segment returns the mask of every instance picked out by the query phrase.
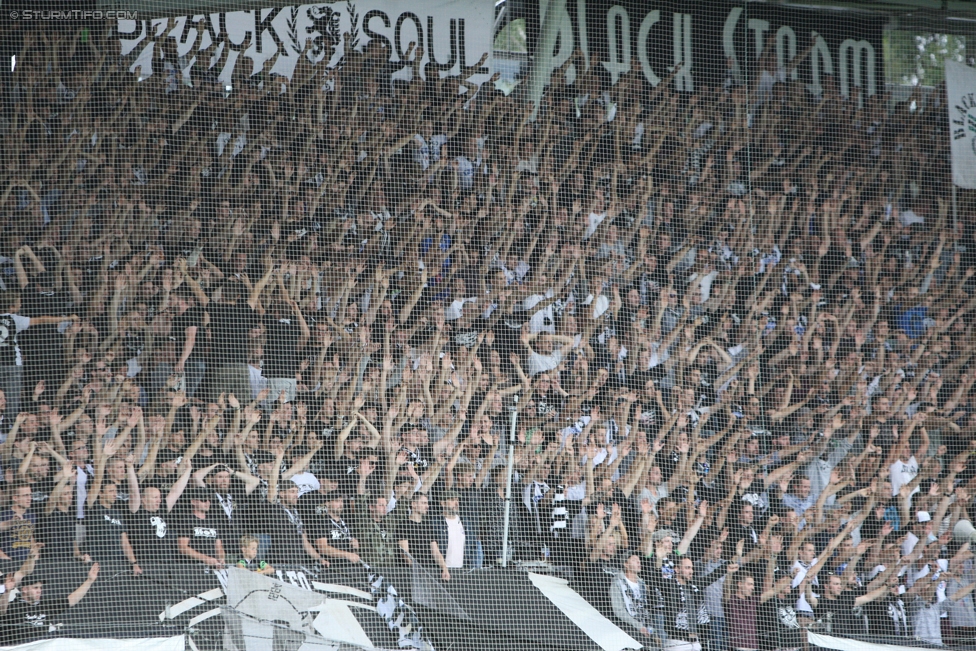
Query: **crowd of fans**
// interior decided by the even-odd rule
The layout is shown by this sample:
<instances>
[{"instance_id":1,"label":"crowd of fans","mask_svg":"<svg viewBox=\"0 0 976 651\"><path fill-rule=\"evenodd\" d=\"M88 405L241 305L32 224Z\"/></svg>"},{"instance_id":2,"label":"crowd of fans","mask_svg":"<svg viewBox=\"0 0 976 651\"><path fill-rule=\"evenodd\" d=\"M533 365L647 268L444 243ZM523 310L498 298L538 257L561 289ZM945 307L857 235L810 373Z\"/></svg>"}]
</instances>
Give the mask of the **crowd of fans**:
<instances>
[{"instance_id":1,"label":"crowd of fans","mask_svg":"<svg viewBox=\"0 0 976 651\"><path fill-rule=\"evenodd\" d=\"M726 83L682 95L630 72L612 87L577 52L575 84L559 69L537 110L487 84L421 74L422 47L410 47L414 81L392 81L388 52L371 43L333 70L300 62L292 80L238 72L231 90L197 70L192 87L163 72L177 61L172 38L156 43L155 75L138 82L107 34L30 28L3 91L0 259L0 453L3 475L0 551L5 580L0 639L29 639L87 594L102 572L164 577L175 565L212 573L232 565L270 574L278 566L382 568L418 564L448 583L463 568L496 568L502 556L508 454L514 458L510 559L571 567L575 589L642 643L680 651L799 648L807 629L843 636L881 635L940 644L976 636L974 555L967 537L952 534L976 499L974 225L967 214L954 224L946 202L948 132L944 111L891 105L885 94L842 98L830 78L820 98L770 63L753 85ZM36 567L48 562L87 564L88 579L65 598L47 602Z\"/></svg>"}]
</instances>

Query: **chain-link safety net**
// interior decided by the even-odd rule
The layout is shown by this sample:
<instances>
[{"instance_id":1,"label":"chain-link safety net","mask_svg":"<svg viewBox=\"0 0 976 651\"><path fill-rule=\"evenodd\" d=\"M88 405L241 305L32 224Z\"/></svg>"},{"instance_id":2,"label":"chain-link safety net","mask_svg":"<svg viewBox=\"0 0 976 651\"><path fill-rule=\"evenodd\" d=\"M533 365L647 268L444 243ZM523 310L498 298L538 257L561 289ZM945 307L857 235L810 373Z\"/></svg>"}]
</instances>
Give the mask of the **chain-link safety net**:
<instances>
[{"instance_id":1,"label":"chain-link safety net","mask_svg":"<svg viewBox=\"0 0 976 651\"><path fill-rule=\"evenodd\" d=\"M383 649L490 651L753 651L976 647L976 528L976 280L976 3L911 0L884 4L631 0L351 0L311 5L135 0L59 6L21 2L0 6L0 645L47 651L289 651Z\"/></svg>"}]
</instances>

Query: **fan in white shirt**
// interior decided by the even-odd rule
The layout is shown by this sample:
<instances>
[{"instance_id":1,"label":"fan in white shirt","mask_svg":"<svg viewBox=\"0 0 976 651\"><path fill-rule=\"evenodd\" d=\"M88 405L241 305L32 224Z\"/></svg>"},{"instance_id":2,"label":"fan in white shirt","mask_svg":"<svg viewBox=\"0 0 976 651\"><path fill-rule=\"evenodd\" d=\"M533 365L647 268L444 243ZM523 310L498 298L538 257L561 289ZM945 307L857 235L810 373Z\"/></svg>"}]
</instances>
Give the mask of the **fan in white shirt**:
<instances>
[{"instance_id":1,"label":"fan in white shirt","mask_svg":"<svg viewBox=\"0 0 976 651\"><path fill-rule=\"evenodd\" d=\"M909 484L919 473L919 463L916 458L924 458L929 448L930 440L925 427L919 428L922 441L918 449L913 455L910 448L909 436L905 436L898 442L898 459L889 467L892 496L897 496L904 485ZM920 488L916 486L912 493L918 492Z\"/></svg>"}]
</instances>

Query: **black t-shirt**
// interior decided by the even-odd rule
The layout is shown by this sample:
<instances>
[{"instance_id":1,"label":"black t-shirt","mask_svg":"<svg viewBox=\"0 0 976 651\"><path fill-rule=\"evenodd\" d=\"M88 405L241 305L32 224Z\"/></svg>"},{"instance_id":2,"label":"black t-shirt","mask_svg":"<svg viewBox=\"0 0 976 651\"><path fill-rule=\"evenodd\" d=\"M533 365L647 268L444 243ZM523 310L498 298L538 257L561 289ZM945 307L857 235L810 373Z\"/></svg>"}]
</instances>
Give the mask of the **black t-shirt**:
<instances>
[{"instance_id":1,"label":"black t-shirt","mask_svg":"<svg viewBox=\"0 0 976 651\"><path fill-rule=\"evenodd\" d=\"M430 548L430 543L434 538L428 519L424 519L420 524L408 519L401 525L398 538L400 540L405 540L408 542L409 552L414 558L418 562L422 565L431 566L436 565Z\"/></svg>"},{"instance_id":2,"label":"black t-shirt","mask_svg":"<svg viewBox=\"0 0 976 651\"><path fill-rule=\"evenodd\" d=\"M577 591L600 612L606 616L612 616L612 606L610 600L611 589L614 576L620 571L621 564L614 561L603 561L591 562L587 561L584 565L583 570L575 577L575 586ZM650 603L650 594L647 599Z\"/></svg>"},{"instance_id":3,"label":"black t-shirt","mask_svg":"<svg viewBox=\"0 0 976 651\"><path fill-rule=\"evenodd\" d=\"M39 540L45 544L43 555L45 559L62 561L74 558L74 542L79 521L73 508L65 512L56 509L42 519L40 525Z\"/></svg>"},{"instance_id":4,"label":"black t-shirt","mask_svg":"<svg viewBox=\"0 0 976 651\"><path fill-rule=\"evenodd\" d=\"M39 372L54 373L63 362L57 323L39 326L32 326L17 338L24 358L24 365ZM29 286L22 291L23 301L22 311L24 315L32 317L51 315L65 315L71 303L69 294L63 293L38 291L33 286Z\"/></svg>"},{"instance_id":5,"label":"black t-shirt","mask_svg":"<svg viewBox=\"0 0 976 651\"><path fill-rule=\"evenodd\" d=\"M747 553L754 549L757 544L757 539L753 537L753 533L757 535L753 526L747 526L736 523L730 528L729 539L734 546L739 540L745 540L744 552Z\"/></svg>"},{"instance_id":6,"label":"black t-shirt","mask_svg":"<svg viewBox=\"0 0 976 651\"><path fill-rule=\"evenodd\" d=\"M327 515L316 517L308 522L308 539L313 542L324 538L330 546L341 551L348 552L354 551L351 542L354 537L348 524L340 517L338 521Z\"/></svg>"},{"instance_id":7,"label":"black t-shirt","mask_svg":"<svg viewBox=\"0 0 976 651\"><path fill-rule=\"evenodd\" d=\"M209 516L221 522L222 526L225 544L233 544L236 551L238 538L252 525L253 515L253 502L252 497L247 495L242 482L233 479L230 493L219 494L215 491L212 492ZM255 529L256 532L264 529Z\"/></svg>"},{"instance_id":8,"label":"black t-shirt","mask_svg":"<svg viewBox=\"0 0 976 651\"><path fill-rule=\"evenodd\" d=\"M830 631L832 635L846 636L866 634L864 614L861 607L855 605L856 598L865 592L862 590L844 590L836 600L830 600L822 596L813 612L817 619L825 623L830 622Z\"/></svg>"},{"instance_id":9,"label":"black t-shirt","mask_svg":"<svg viewBox=\"0 0 976 651\"><path fill-rule=\"evenodd\" d=\"M35 510L40 511L46 505L52 491L53 491L55 484L51 478L46 478L31 484L32 494L32 505Z\"/></svg>"},{"instance_id":10,"label":"black t-shirt","mask_svg":"<svg viewBox=\"0 0 976 651\"><path fill-rule=\"evenodd\" d=\"M85 526L85 538L84 549L92 556L93 560L100 562L124 562L121 538L123 533L127 532L127 526L126 519L122 511L114 507L106 508L97 503L87 510L84 522Z\"/></svg>"},{"instance_id":11,"label":"black t-shirt","mask_svg":"<svg viewBox=\"0 0 976 651\"><path fill-rule=\"evenodd\" d=\"M805 632L800 626L794 606L797 598L797 591L793 590L785 599L775 597L759 605L757 612L757 627L760 637L762 649L766 650L784 648L794 648L801 647L806 637Z\"/></svg>"},{"instance_id":12,"label":"black t-shirt","mask_svg":"<svg viewBox=\"0 0 976 651\"><path fill-rule=\"evenodd\" d=\"M211 318L210 326L211 332L211 354L215 365L222 366L247 363L247 342L250 330L258 325L258 321L253 310L247 305L234 305L215 303L210 303L207 308Z\"/></svg>"},{"instance_id":13,"label":"black t-shirt","mask_svg":"<svg viewBox=\"0 0 976 651\"><path fill-rule=\"evenodd\" d=\"M7 612L0 620L0 644L7 645L17 644L38 638L47 634L49 625L57 623L59 615L69 608L67 597L48 599L42 597L41 601L36 604L29 603L19 598L9 605Z\"/></svg>"},{"instance_id":14,"label":"black t-shirt","mask_svg":"<svg viewBox=\"0 0 976 651\"><path fill-rule=\"evenodd\" d=\"M6 314L0 314L0 365L5 366L12 366L16 365L21 337L26 336L26 332L22 332L19 336L17 321L21 321L21 324L26 323L23 316L19 315Z\"/></svg>"},{"instance_id":15,"label":"black t-shirt","mask_svg":"<svg viewBox=\"0 0 976 651\"><path fill-rule=\"evenodd\" d=\"M313 491L305 494L300 497L298 507L306 527L314 527L313 521L329 517L327 511L327 505L331 494L324 494L317 491ZM308 539L313 540L311 532Z\"/></svg>"},{"instance_id":16,"label":"black t-shirt","mask_svg":"<svg viewBox=\"0 0 976 651\"><path fill-rule=\"evenodd\" d=\"M223 520L209 513L205 519L199 519L190 512L184 517L178 521L176 529L177 538L188 538L190 547L196 551L212 558L219 558L217 551L216 541L223 538ZM182 558L189 560L187 556Z\"/></svg>"},{"instance_id":17,"label":"black t-shirt","mask_svg":"<svg viewBox=\"0 0 976 651\"><path fill-rule=\"evenodd\" d=\"M470 536L481 540L483 522L481 515L482 508L483 490L479 488L469 488L458 491L460 495L459 508L460 506L460 515L464 524L466 536ZM492 523L488 526L497 526L497 523Z\"/></svg>"},{"instance_id":18,"label":"black t-shirt","mask_svg":"<svg viewBox=\"0 0 976 651\"><path fill-rule=\"evenodd\" d=\"M177 357L181 356L183 347L187 338L186 334L186 330L191 327L197 327L197 332L190 358L199 358L201 355L202 345L200 328L202 328L204 320L204 310L199 307L193 307L186 310L183 314L179 315L173 319L172 328L170 334L169 339L175 343L177 347L176 353Z\"/></svg>"},{"instance_id":19,"label":"black t-shirt","mask_svg":"<svg viewBox=\"0 0 976 651\"><path fill-rule=\"evenodd\" d=\"M128 359L136 358L141 354L145 347L146 343L146 337L144 331L127 328L124 335L123 342L123 346L125 350L125 354Z\"/></svg>"},{"instance_id":20,"label":"black t-shirt","mask_svg":"<svg viewBox=\"0 0 976 651\"><path fill-rule=\"evenodd\" d=\"M298 345L301 334L300 326L293 319L285 321L266 316L264 322L267 334L263 362L262 374L269 378L293 378L298 371L301 356L298 350Z\"/></svg>"},{"instance_id":21,"label":"black t-shirt","mask_svg":"<svg viewBox=\"0 0 976 651\"><path fill-rule=\"evenodd\" d=\"M432 462L433 457L432 448L429 446L419 446L416 450L412 450L406 447L402 447L399 449L407 455L407 463L414 465L416 471L421 474L428 469Z\"/></svg>"},{"instance_id":22,"label":"black t-shirt","mask_svg":"<svg viewBox=\"0 0 976 651\"><path fill-rule=\"evenodd\" d=\"M869 621L869 628L871 635L909 637L914 635L911 610L903 599L889 594L886 598L874 601L865 605L864 609Z\"/></svg>"},{"instance_id":23,"label":"black t-shirt","mask_svg":"<svg viewBox=\"0 0 976 651\"><path fill-rule=\"evenodd\" d=\"M257 531L270 534L272 540L268 555L268 561L273 565L310 563L311 560L305 551L302 538L305 528L305 524L298 508L287 508L278 504L272 504L265 502L262 508L258 509L260 519L264 526Z\"/></svg>"},{"instance_id":24,"label":"black t-shirt","mask_svg":"<svg viewBox=\"0 0 976 651\"><path fill-rule=\"evenodd\" d=\"M332 471L339 484L338 491L345 496L354 496L357 490L359 478L358 469L360 464L357 459L343 455L341 458L332 462Z\"/></svg>"},{"instance_id":25,"label":"black t-shirt","mask_svg":"<svg viewBox=\"0 0 976 651\"><path fill-rule=\"evenodd\" d=\"M175 558L176 552L174 526L176 519L172 513L167 513L164 509L160 509L155 512L150 512L141 507L138 512L129 516L128 521L128 537L138 563L171 563Z\"/></svg>"}]
</instances>

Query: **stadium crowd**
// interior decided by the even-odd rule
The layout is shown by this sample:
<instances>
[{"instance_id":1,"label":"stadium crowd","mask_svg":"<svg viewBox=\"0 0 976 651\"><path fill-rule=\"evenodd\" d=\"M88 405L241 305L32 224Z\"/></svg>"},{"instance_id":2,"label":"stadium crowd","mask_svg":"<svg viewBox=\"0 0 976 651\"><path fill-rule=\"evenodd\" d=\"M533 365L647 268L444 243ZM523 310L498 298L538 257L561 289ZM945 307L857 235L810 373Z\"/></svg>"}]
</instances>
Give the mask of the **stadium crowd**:
<instances>
[{"instance_id":1,"label":"stadium crowd","mask_svg":"<svg viewBox=\"0 0 976 651\"><path fill-rule=\"evenodd\" d=\"M477 89L467 77L421 80L422 47L410 47L414 81L392 81L388 52L371 43L333 70L300 62L292 80L238 72L231 90L198 69L192 87L162 72L176 57L169 39L157 43L158 73L138 82L107 35L30 27L3 92L0 218L0 428L4 510L0 515L0 557L5 578L0 637L5 643L33 638L96 585L100 571L164 574L175 564L211 573L235 565L270 574L276 566L423 566L446 583L463 568L496 566L502 557L507 458L514 455L511 558L570 566L575 589L642 643L678 651L798 648L806 628L841 636L881 635L940 644L976 637L974 553L964 530L976 497L974 221L949 215L946 111L923 109L921 95L893 106L884 94L843 98L830 78L819 98L767 58L752 85L725 79L683 95L625 73L613 87L578 53L556 73L537 111L488 83ZM36 567L50 561L86 564L87 579L66 597L47 601Z\"/></svg>"}]
</instances>

